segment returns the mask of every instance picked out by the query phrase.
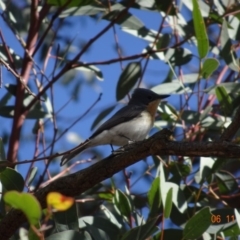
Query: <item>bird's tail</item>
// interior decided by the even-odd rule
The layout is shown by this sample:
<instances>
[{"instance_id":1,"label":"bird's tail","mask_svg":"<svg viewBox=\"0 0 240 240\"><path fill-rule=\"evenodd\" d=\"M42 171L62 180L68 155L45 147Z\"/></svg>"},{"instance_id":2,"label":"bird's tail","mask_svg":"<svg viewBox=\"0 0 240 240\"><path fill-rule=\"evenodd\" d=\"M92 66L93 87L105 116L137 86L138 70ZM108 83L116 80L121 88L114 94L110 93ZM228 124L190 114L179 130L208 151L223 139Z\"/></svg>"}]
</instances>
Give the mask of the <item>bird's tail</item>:
<instances>
[{"instance_id":1,"label":"bird's tail","mask_svg":"<svg viewBox=\"0 0 240 240\"><path fill-rule=\"evenodd\" d=\"M90 146L91 141L90 140L86 140L86 141L82 143L76 147L74 148L66 154L64 155L63 156L61 160L60 166L62 166L72 159L74 157L79 154Z\"/></svg>"}]
</instances>

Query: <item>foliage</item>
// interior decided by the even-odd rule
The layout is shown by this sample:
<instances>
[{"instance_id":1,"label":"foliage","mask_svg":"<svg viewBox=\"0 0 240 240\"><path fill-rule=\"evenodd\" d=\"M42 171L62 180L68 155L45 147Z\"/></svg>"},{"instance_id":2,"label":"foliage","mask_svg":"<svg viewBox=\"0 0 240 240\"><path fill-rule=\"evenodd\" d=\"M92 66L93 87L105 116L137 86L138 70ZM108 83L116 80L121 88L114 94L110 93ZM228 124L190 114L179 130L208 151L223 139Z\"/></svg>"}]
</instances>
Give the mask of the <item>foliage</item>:
<instances>
[{"instance_id":1,"label":"foliage","mask_svg":"<svg viewBox=\"0 0 240 240\"><path fill-rule=\"evenodd\" d=\"M63 138L69 130L80 132L86 129L83 117L91 112L95 119L88 120L89 127L94 128L116 108L116 101L122 100L127 102L130 92L137 87L148 87L160 94L171 94L169 100L160 104L159 110L162 118L156 117L155 128L168 128L173 129L173 140L190 143L226 140L231 141L233 137L220 139L232 121L239 107L240 93L239 72L240 6L237 0L207 1L192 0L172 1L149 0L125 1L101 1L49 0L43 1L31 0L11 1L7 2L0 0L1 17L0 42L1 83L0 115L1 119L0 136L0 180L2 192L0 208L1 220L5 219L9 210L3 199L12 206L23 211L34 228L29 228L29 239L40 239L44 237L35 229L41 229L46 240L61 239L139 239L226 239L234 239L240 234L238 209L240 205L238 180L239 176L239 159L222 158L201 156L201 148L197 157L179 156L153 156L113 176L110 180L100 183L76 198L75 204L67 210L54 213L51 220L39 222L41 210L37 201L31 194L69 172L78 170L80 164L94 162L94 158L84 160L69 164L66 168L60 169L58 153L71 148L67 140ZM94 106L103 102L96 91L101 87L108 98L99 111L94 113ZM78 135L68 133L69 141L75 144L80 141ZM239 144L239 121L232 144ZM12 239L19 239L16 232L12 232ZM109 103L113 92L115 99L114 104ZM71 206L72 200L66 197L67 205ZM88 28L87 22L94 23L94 27ZM91 150L95 155L100 156L98 151ZM76 117L80 110L84 113ZM24 201L29 201L28 205L24 205Z\"/></svg>"}]
</instances>

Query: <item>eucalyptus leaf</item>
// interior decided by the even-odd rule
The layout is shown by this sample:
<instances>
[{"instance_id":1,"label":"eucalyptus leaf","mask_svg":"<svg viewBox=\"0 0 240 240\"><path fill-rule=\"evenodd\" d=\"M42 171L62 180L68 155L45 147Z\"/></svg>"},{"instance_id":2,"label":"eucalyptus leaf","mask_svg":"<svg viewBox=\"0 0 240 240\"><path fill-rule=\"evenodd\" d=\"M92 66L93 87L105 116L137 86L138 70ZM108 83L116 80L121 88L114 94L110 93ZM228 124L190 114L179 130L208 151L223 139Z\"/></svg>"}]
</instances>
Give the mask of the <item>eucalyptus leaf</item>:
<instances>
[{"instance_id":1,"label":"eucalyptus leaf","mask_svg":"<svg viewBox=\"0 0 240 240\"><path fill-rule=\"evenodd\" d=\"M24 185L24 180L21 174L19 173L15 170L7 167L5 170L1 171L0 174L0 181L4 187L4 188L6 191L15 190L20 192L23 191Z\"/></svg>"},{"instance_id":2,"label":"eucalyptus leaf","mask_svg":"<svg viewBox=\"0 0 240 240\"><path fill-rule=\"evenodd\" d=\"M6 160L5 152L4 145L2 138L0 138L0 161L2 161Z\"/></svg>"},{"instance_id":3,"label":"eucalyptus leaf","mask_svg":"<svg viewBox=\"0 0 240 240\"><path fill-rule=\"evenodd\" d=\"M222 49L220 53L220 55L225 61L228 66L233 70L237 72L239 72L239 64L237 64L236 59L237 57L235 52L233 51L232 50L232 44L231 40L229 36L227 23L225 19L223 21L221 34L221 38L220 42L221 42Z\"/></svg>"},{"instance_id":4,"label":"eucalyptus leaf","mask_svg":"<svg viewBox=\"0 0 240 240\"><path fill-rule=\"evenodd\" d=\"M203 58L207 55L209 49L208 38L206 30L206 28L203 17L202 16L199 5L197 0L192 0L193 4L193 19L195 32L197 40L199 57L202 59Z\"/></svg>"},{"instance_id":5,"label":"eucalyptus leaf","mask_svg":"<svg viewBox=\"0 0 240 240\"><path fill-rule=\"evenodd\" d=\"M211 224L211 214L210 209L209 207L205 207L198 212L186 223L183 233L183 239L195 239L200 237L208 228Z\"/></svg>"},{"instance_id":6,"label":"eucalyptus leaf","mask_svg":"<svg viewBox=\"0 0 240 240\"><path fill-rule=\"evenodd\" d=\"M232 108L232 100L231 98L224 87L222 86L217 86L215 89L216 95L221 107L223 110L225 114L225 116L227 116L231 114L233 109Z\"/></svg>"},{"instance_id":7,"label":"eucalyptus leaf","mask_svg":"<svg viewBox=\"0 0 240 240\"><path fill-rule=\"evenodd\" d=\"M203 66L201 72L202 77L206 79L210 77L214 71L218 68L219 64L219 63L216 59L212 58L209 58L205 60L203 64Z\"/></svg>"},{"instance_id":8,"label":"eucalyptus leaf","mask_svg":"<svg viewBox=\"0 0 240 240\"><path fill-rule=\"evenodd\" d=\"M131 62L133 63L129 63L126 68L125 68L121 74L117 84L116 96L117 100L118 101L125 97L137 82L140 77L142 72L141 65L139 62Z\"/></svg>"}]
</instances>

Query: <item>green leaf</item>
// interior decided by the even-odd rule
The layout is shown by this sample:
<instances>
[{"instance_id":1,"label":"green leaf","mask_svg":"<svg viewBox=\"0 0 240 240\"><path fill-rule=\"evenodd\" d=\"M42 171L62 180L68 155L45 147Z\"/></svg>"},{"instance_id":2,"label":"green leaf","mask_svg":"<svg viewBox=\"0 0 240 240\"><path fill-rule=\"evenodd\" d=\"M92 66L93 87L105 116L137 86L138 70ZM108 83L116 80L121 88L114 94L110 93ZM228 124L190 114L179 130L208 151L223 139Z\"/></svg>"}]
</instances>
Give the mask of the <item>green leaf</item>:
<instances>
[{"instance_id":1,"label":"green leaf","mask_svg":"<svg viewBox=\"0 0 240 240\"><path fill-rule=\"evenodd\" d=\"M161 205L160 185L160 178L158 177L156 177L152 183L151 187L148 193L148 202L150 206L151 207L155 205L156 202L158 207Z\"/></svg>"},{"instance_id":2,"label":"green leaf","mask_svg":"<svg viewBox=\"0 0 240 240\"><path fill-rule=\"evenodd\" d=\"M220 55L224 60L229 67L233 70L237 72L239 72L239 67L236 61L237 57L235 52L234 52L232 48L232 44L231 40L229 36L228 29L228 24L225 19L223 21L221 34L220 39L222 49L220 53Z\"/></svg>"},{"instance_id":3,"label":"green leaf","mask_svg":"<svg viewBox=\"0 0 240 240\"><path fill-rule=\"evenodd\" d=\"M208 228L211 224L211 214L210 209L209 207L205 207L198 212L187 222L183 231L183 239L195 239L200 237Z\"/></svg>"},{"instance_id":4,"label":"green leaf","mask_svg":"<svg viewBox=\"0 0 240 240\"><path fill-rule=\"evenodd\" d=\"M0 107L5 106L6 106L6 105L11 98L12 96L12 94L8 92L1 98L0 103Z\"/></svg>"},{"instance_id":5,"label":"green leaf","mask_svg":"<svg viewBox=\"0 0 240 240\"><path fill-rule=\"evenodd\" d=\"M218 68L219 64L219 61L213 58L209 58L204 61L203 66L201 70L201 73L202 77L206 79L210 77L214 71Z\"/></svg>"},{"instance_id":6,"label":"green leaf","mask_svg":"<svg viewBox=\"0 0 240 240\"><path fill-rule=\"evenodd\" d=\"M26 230L25 229L26 233L27 234L23 234L24 238L23 236L24 239L25 235L28 235L28 239L31 240L39 240L39 236L37 236L36 232L32 229L34 228L30 228L28 231ZM39 221L37 225L36 223L34 226L36 229L40 229L41 227L41 225ZM22 236L20 235L22 234L19 234L20 240Z\"/></svg>"},{"instance_id":7,"label":"green leaf","mask_svg":"<svg viewBox=\"0 0 240 240\"><path fill-rule=\"evenodd\" d=\"M40 219L41 215L41 208L39 203L35 197L32 194L28 193L20 193L16 191L8 191L4 196L4 201L13 208L21 210L26 216L29 222L29 224L34 225L38 223Z\"/></svg>"},{"instance_id":8,"label":"green leaf","mask_svg":"<svg viewBox=\"0 0 240 240\"><path fill-rule=\"evenodd\" d=\"M91 5L85 5L87 6L77 7L71 7L62 12L59 16L59 18L63 18L71 16L75 16L88 15L96 15L104 12L107 10L103 7Z\"/></svg>"},{"instance_id":9,"label":"green leaf","mask_svg":"<svg viewBox=\"0 0 240 240\"><path fill-rule=\"evenodd\" d=\"M1 0L0 3L0 9L4 11L6 10L6 3L5 5L4 1Z\"/></svg>"},{"instance_id":10,"label":"green leaf","mask_svg":"<svg viewBox=\"0 0 240 240\"><path fill-rule=\"evenodd\" d=\"M84 229L91 226L94 231L97 230L101 230L105 232L109 237L104 239L117 239L117 237L120 233L120 228L108 219L101 217L86 216L84 217L79 218L79 227L80 229ZM100 238L96 238L94 239L98 239Z\"/></svg>"},{"instance_id":11,"label":"green leaf","mask_svg":"<svg viewBox=\"0 0 240 240\"><path fill-rule=\"evenodd\" d=\"M177 81L173 81L175 82L165 83L161 84L156 86L151 89L152 90L159 94L171 94L169 93L176 94L182 94L187 92L190 93L193 91L191 89L187 87L184 89L183 89L181 84Z\"/></svg>"},{"instance_id":12,"label":"green leaf","mask_svg":"<svg viewBox=\"0 0 240 240\"><path fill-rule=\"evenodd\" d=\"M15 84L5 84L5 87L8 92L12 95L16 97L17 87L17 85ZM24 91L25 95L27 93L25 89Z\"/></svg>"},{"instance_id":13,"label":"green leaf","mask_svg":"<svg viewBox=\"0 0 240 240\"><path fill-rule=\"evenodd\" d=\"M52 103L50 99L46 93L43 94L44 101L41 107L41 105L39 105L39 109L43 109L44 110L48 113L48 117L51 118L52 118L53 108ZM44 109L42 108L43 105Z\"/></svg>"},{"instance_id":14,"label":"green leaf","mask_svg":"<svg viewBox=\"0 0 240 240\"><path fill-rule=\"evenodd\" d=\"M211 94L215 94L215 89L220 86L223 86L227 92L227 93L238 94L238 93L240 90L240 83L234 82L227 82L225 83L221 83L217 85L212 86L206 89L204 89L204 92Z\"/></svg>"},{"instance_id":15,"label":"green leaf","mask_svg":"<svg viewBox=\"0 0 240 240\"><path fill-rule=\"evenodd\" d=\"M206 31L206 29L203 17L202 17L200 9L197 0L192 0L193 4L193 19L195 32L198 46L198 50L199 56L201 59L205 57L207 55L209 47L208 37Z\"/></svg>"},{"instance_id":16,"label":"green leaf","mask_svg":"<svg viewBox=\"0 0 240 240\"><path fill-rule=\"evenodd\" d=\"M136 1L132 4L131 5L132 8L147 10L156 10L155 1L153 0L149 0L147 1ZM129 2L127 1L121 1L122 4L126 7L130 6L129 5Z\"/></svg>"},{"instance_id":17,"label":"green leaf","mask_svg":"<svg viewBox=\"0 0 240 240\"><path fill-rule=\"evenodd\" d=\"M44 110L41 106L40 104L37 104L33 106L29 112L26 118L29 119L49 118L51 118L51 115ZM2 116L8 118L13 118L14 116L14 114L15 106L2 106L4 107L0 107L0 116Z\"/></svg>"},{"instance_id":18,"label":"green leaf","mask_svg":"<svg viewBox=\"0 0 240 240\"><path fill-rule=\"evenodd\" d=\"M217 86L215 90L218 101L219 101L220 105L224 112L225 116L227 116L231 114L232 112L232 100L230 96L227 92L225 88L222 86Z\"/></svg>"},{"instance_id":19,"label":"green leaf","mask_svg":"<svg viewBox=\"0 0 240 240\"><path fill-rule=\"evenodd\" d=\"M64 211L59 211L54 213L53 218L53 220L57 229L60 231L61 230L71 229L77 231L79 228L78 218L77 213L77 209L75 204L74 203L71 207Z\"/></svg>"},{"instance_id":20,"label":"green leaf","mask_svg":"<svg viewBox=\"0 0 240 240\"><path fill-rule=\"evenodd\" d=\"M203 200L207 198L207 194L199 188L191 185L182 185L181 188L184 193L186 199L188 203L189 204L193 203L194 205L196 202L196 196L198 201L198 202L205 201Z\"/></svg>"},{"instance_id":21,"label":"green leaf","mask_svg":"<svg viewBox=\"0 0 240 240\"><path fill-rule=\"evenodd\" d=\"M79 100L80 93L79 95L82 86L82 82L78 81L73 83L75 84L74 85L71 92L72 97L74 101L78 102Z\"/></svg>"},{"instance_id":22,"label":"green leaf","mask_svg":"<svg viewBox=\"0 0 240 240\"><path fill-rule=\"evenodd\" d=\"M112 106L111 106L102 111L96 118L92 124L91 129L92 131L99 123L100 121L101 123L101 119L102 120L112 112L116 105Z\"/></svg>"},{"instance_id":23,"label":"green leaf","mask_svg":"<svg viewBox=\"0 0 240 240\"><path fill-rule=\"evenodd\" d=\"M164 231L160 232L154 236L153 236L152 240L161 240L159 239L169 240L182 239L183 232L182 229L181 229L167 228L169 229L164 229ZM162 233L164 237L162 239L161 237Z\"/></svg>"},{"instance_id":24,"label":"green leaf","mask_svg":"<svg viewBox=\"0 0 240 240\"><path fill-rule=\"evenodd\" d=\"M0 140L0 161L2 161L6 160L5 151L4 146L4 144L1 137Z\"/></svg>"},{"instance_id":25,"label":"green leaf","mask_svg":"<svg viewBox=\"0 0 240 240\"><path fill-rule=\"evenodd\" d=\"M226 163L227 163L228 159L222 158L217 158L214 163L212 167L212 173L216 173L215 172L222 169Z\"/></svg>"},{"instance_id":26,"label":"green leaf","mask_svg":"<svg viewBox=\"0 0 240 240\"><path fill-rule=\"evenodd\" d=\"M111 223L118 227L118 229L121 229L122 227L121 220L116 218L118 217L116 215L112 210L112 206L109 206L110 209L109 210L106 206L102 205L101 204L101 209L104 219L106 219L107 218L110 222ZM110 237L111 237L111 234L109 230L107 232ZM110 226L110 224L107 225ZM113 229L112 226L111 229ZM114 233L115 235L117 234L115 233Z\"/></svg>"},{"instance_id":27,"label":"green leaf","mask_svg":"<svg viewBox=\"0 0 240 240\"><path fill-rule=\"evenodd\" d=\"M200 120L199 118L200 122L203 121L207 116L208 118L209 113L212 111L212 107L211 106L207 106L203 111L200 116Z\"/></svg>"},{"instance_id":28,"label":"green leaf","mask_svg":"<svg viewBox=\"0 0 240 240\"><path fill-rule=\"evenodd\" d=\"M129 29L139 30L142 28L144 28L144 25L141 20L129 12L126 12L122 17L117 19L116 24L118 24L122 26L120 27L125 27ZM112 21L118 17L119 13L125 9L125 8L126 7L119 3L118 3L111 5L111 12L110 12L105 15L104 15L103 19L110 21Z\"/></svg>"},{"instance_id":29,"label":"green leaf","mask_svg":"<svg viewBox=\"0 0 240 240\"><path fill-rule=\"evenodd\" d=\"M44 239L49 240L65 240L69 239L74 240L92 240L92 239L91 235L87 232L80 233L79 231L70 230L66 230L61 232L55 233L51 235Z\"/></svg>"},{"instance_id":30,"label":"green leaf","mask_svg":"<svg viewBox=\"0 0 240 240\"><path fill-rule=\"evenodd\" d=\"M72 1L64 0L47 0L47 3L50 5L56 6L60 6L60 7L66 4L67 3L68 3L66 7L68 8L71 7L79 7L90 4L94 1L92 0L70 0Z\"/></svg>"},{"instance_id":31,"label":"green leaf","mask_svg":"<svg viewBox=\"0 0 240 240\"><path fill-rule=\"evenodd\" d=\"M174 49L172 48L168 48L168 49L165 53L165 61L169 61L172 65L177 66L181 66L188 63L190 61L191 61L193 55L192 54L188 49L184 48L178 48Z\"/></svg>"},{"instance_id":32,"label":"green leaf","mask_svg":"<svg viewBox=\"0 0 240 240\"><path fill-rule=\"evenodd\" d=\"M35 94L33 93L30 94L31 91L29 87L27 86L25 86L29 89L27 90L28 89L24 89L24 100L23 102L24 106L27 106L35 97L31 94ZM15 84L5 84L5 87L7 91L11 94L16 97L17 89L17 85ZM44 95L45 97L45 94Z\"/></svg>"},{"instance_id":33,"label":"green leaf","mask_svg":"<svg viewBox=\"0 0 240 240\"><path fill-rule=\"evenodd\" d=\"M168 14L169 15L176 15L176 9L175 5L172 1L160 0L155 0L155 4L156 4L158 10Z\"/></svg>"},{"instance_id":34,"label":"green leaf","mask_svg":"<svg viewBox=\"0 0 240 240\"><path fill-rule=\"evenodd\" d=\"M108 201L112 201L113 194L109 192L100 192L99 194L98 192L98 197L103 200Z\"/></svg>"},{"instance_id":35,"label":"green leaf","mask_svg":"<svg viewBox=\"0 0 240 240\"><path fill-rule=\"evenodd\" d=\"M75 69L75 70L79 70L85 72L89 72L94 74L98 80L102 81L103 80L103 76L102 71L98 68L92 65L88 65L90 66L83 66L76 68Z\"/></svg>"},{"instance_id":36,"label":"green leaf","mask_svg":"<svg viewBox=\"0 0 240 240\"><path fill-rule=\"evenodd\" d=\"M238 189L238 184L233 175L227 171L221 170L220 171L215 173L215 174L217 181L219 190L221 194L227 194L232 193Z\"/></svg>"},{"instance_id":37,"label":"green leaf","mask_svg":"<svg viewBox=\"0 0 240 240\"><path fill-rule=\"evenodd\" d=\"M134 228L133 228L127 232L122 236L121 240L131 240L135 239L140 240L145 240L147 239L153 234L157 231L158 231L158 229L155 225L158 218L154 218L150 220L145 224L141 226Z\"/></svg>"},{"instance_id":38,"label":"green leaf","mask_svg":"<svg viewBox=\"0 0 240 240\"><path fill-rule=\"evenodd\" d=\"M169 163L169 169L174 176L176 176L178 174L181 178L182 180L182 178L187 176L191 173L192 167L190 163L185 163L172 161L172 162Z\"/></svg>"},{"instance_id":39,"label":"green leaf","mask_svg":"<svg viewBox=\"0 0 240 240\"><path fill-rule=\"evenodd\" d=\"M42 102L37 102L30 110L26 118L29 119L49 118L53 117L52 116L52 111L53 111L51 102L49 98L46 94L43 95L44 101ZM0 104L0 115L7 118L13 118L14 114L15 106L1 106ZM13 96L16 97L17 85L13 84L6 84L5 87L8 92ZM24 98L23 105L26 106L34 99L34 96L30 95L28 91L25 88L24 94Z\"/></svg>"},{"instance_id":40,"label":"green leaf","mask_svg":"<svg viewBox=\"0 0 240 240\"><path fill-rule=\"evenodd\" d=\"M0 172L0 180L6 191L14 190L21 191L24 189L24 180L22 176L18 172L11 168L9 168L7 167L6 169Z\"/></svg>"},{"instance_id":41,"label":"green leaf","mask_svg":"<svg viewBox=\"0 0 240 240\"><path fill-rule=\"evenodd\" d=\"M202 157L200 158L200 162L199 173L198 171L196 175L195 173L195 180L196 182L201 184L202 183L207 179L210 177L211 177L212 171L212 167L214 163L215 162L213 158L209 157Z\"/></svg>"},{"instance_id":42,"label":"green leaf","mask_svg":"<svg viewBox=\"0 0 240 240\"><path fill-rule=\"evenodd\" d=\"M90 233L93 238L93 239L104 240L109 239L109 237L103 230L99 229L92 225L86 222L85 221L86 226L86 230Z\"/></svg>"},{"instance_id":43,"label":"green leaf","mask_svg":"<svg viewBox=\"0 0 240 240\"><path fill-rule=\"evenodd\" d=\"M142 39L151 43L150 47L149 45L149 50L151 45L152 48L152 42L154 42L156 38L157 34L157 32L155 30L149 29L145 27L142 27L136 30L135 29L131 29L127 27L122 27L122 31L132 35L140 39Z\"/></svg>"},{"instance_id":44,"label":"green leaf","mask_svg":"<svg viewBox=\"0 0 240 240\"><path fill-rule=\"evenodd\" d=\"M219 131L221 127L222 128L223 128L225 123L224 122L222 119L223 119L223 116L219 116L221 115L217 116L208 116L205 118L201 120L201 126L209 131L211 130L213 131L217 131L215 130Z\"/></svg>"},{"instance_id":45,"label":"green leaf","mask_svg":"<svg viewBox=\"0 0 240 240\"><path fill-rule=\"evenodd\" d=\"M173 188L170 188L168 191L165 201L164 216L165 218L169 218L172 208L172 202Z\"/></svg>"},{"instance_id":46,"label":"green leaf","mask_svg":"<svg viewBox=\"0 0 240 240\"><path fill-rule=\"evenodd\" d=\"M149 41L152 37L153 38L149 45L141 52L144 53L149 52L149 59L154 59L158 60L165 61L165 57L163 49L167 49L169 43L171 39L171 38L170 34L160 34L158 42L155 44L153 44L156 38L156 33L151 31L154 31L152 30L148 30L149 34L146 34L146 36L139 36L139 33L137 36L144 39ZM135 32L131 32L131 29L129 33L135 34L133 33ZM169 71L170 74L172 74L172 71ZM175 52L173 49L174 53L171 54L173 55ZM156 51L155 53L151 51Z\"/></svg>"},{"instance_id":47,"label":"green leaf","mask_svg":"<svg viewBox=\"0 0 240 240\"><path fill-rule=\"evenodd\" d=\"M224 234L225 237L238 237L240 234L240 228L239 228L237 223L235 224L231 224L231 226L222 230L221 228L221 232ZM235 240L233 239L237 240L237 238L232 238L232 240Z\"/></svg>"},{"instance_id":48,"label":"green leaf","mask_svg":"<svg viewBox=\"0 0 240 240\"><path fill-rule=\"evenodd\" d=\"M171 39L171 35L169 34L163 34L162 36L161 34L156 44L157 51L158 50L160 50L168 47L169 44Z\"/></svg>"},{"instance_id":49,"label":"green leaf","mask_svg":"<svg viewBox=\"0 0 240 240\"><path fill-rule=\"evenodd\" d=\"M6 167L11 166L11 163L10 162L6 160L5 161L1 160L3 161L0 161L0 173L6 169Z\"/></svg>"},{"instance_id":50,"label":"green leaf","mask_svg":"<svg viewBox=\"0 0 240 240\"><path fill-rule=\"evenodd\" d=\"M160 184L160 178L158 177L156 177L152 183L150 190L148 192L148 202L150 206L149 217L147 218L151 218L157 215L158 215L161 204Z\"/></svg>"},{"instance_id":51,"label":"green leaf","mask_svg":"<svg viewBox=\"0 0 240 240\"><path fill-rule=\"evenodd\" d=\"M28 186L30 186L30 185L34 179L37 173L38 168L36 167L32 167L30 171L27 183Z\"/></svg>"},{"instance_id":52,"label":"green leaf","mask_svg":"<svg viewBox=\"0 0 240 240\"><path fill-rule=\"evenodd\" d=\"M142 72L141 68L141 64L138 62L131 62L133 63L129 63L126 68L122 72L118 81L116 95L117 101L118 101L125 97L134 86L137 82L140 77Z\"/></svg>"},{"instance_id":53,"label":"green leaf","mask_svg":"<svg viewBox=\"0 0 240 240\"><path fill-rule=\"evenodd\" d=\"M153 59L158 60L165 61L165 59L164 52L162 51L158 51L160 52L154 52L148 55L150 60L155 60ZM152 43L151 43L141 52L143 53L155 51L157 50L156 47L155 45L154 47Z\"/></svg>"},{"instance_id":54,"label":"green leaf","mask_svg":"<svg viewBox=\"0 0 240 240\"><path fill-rule=\"evenodd\" d=\"M132 207L131 203L129 199L122 191L117 189L113 197L113 203L116 210L120 215L122 215L128 220L131 215Z\"/></svg>"},{"instance_id":55,"label":"green leaf","mask_svg":"<svg viewBox=\"0 0 240 240\"><path fill-rule=\"evenodd\" d=\"M186 211L187 207L187 203L184 195L183 192L177 184L167 181L166 182L165 175L163 167L163 164L160 164L160 172L161 170L160 179L160 187L161 197L163 205L164 210L166 207L167 202L166 201L169 190L172 189L172 201L176 207L177 207L178 211L182 213ZM170 210L169 214L171 212Z\"/></svg>"},{"instance_id":56,"label":"green leaf","mask_svg":"<svg viewBox=\"0 0 240 240\"><path fill-rule=\"evenodd\" d=\"M209 21L210 19L212 23L216 23L222 25L223 21L223 18L216 12L211 12L209 15Z\"/></svg>"},{"instance_id":57,"label":"green leaf","mask_svg":"<svg viewBox=\"0 0 240 240\"><path fill-rule=\"evenodd\" d=\"M184 110L181 115L181 119L185 121L188 124L197 124L199 122L201 114L198 112L190 110Z\"/></svg>"},{"instance_id":58,"label":"green leaf","mask_svg":"<svg viewBox=\"0 0 240 240\"><path fill-rule=\"evenodd\" d=\"M13 60L14 64L16 68L21 68L22 64L22 59L19 55L15 53L13 49L7 46L7 48ZM1 58L6 62L9 64L6 50L4 46L2 45L4 44L0 44L0 58Z\"/></svg>"},{"instance_id":59,"label":"green leaf","mask_svg":"<svg viewBox=\"0 0 240 240\"><path fill-rule=\"evenodd\" d=\"M234 216L234 220L236 218L236 222L240 230L240 214L239 214L239 211L237 209L234 209L234 215L230 215L230 216ZM234 215L235 215L235 216Z\"/></svg>"}]
</instances>

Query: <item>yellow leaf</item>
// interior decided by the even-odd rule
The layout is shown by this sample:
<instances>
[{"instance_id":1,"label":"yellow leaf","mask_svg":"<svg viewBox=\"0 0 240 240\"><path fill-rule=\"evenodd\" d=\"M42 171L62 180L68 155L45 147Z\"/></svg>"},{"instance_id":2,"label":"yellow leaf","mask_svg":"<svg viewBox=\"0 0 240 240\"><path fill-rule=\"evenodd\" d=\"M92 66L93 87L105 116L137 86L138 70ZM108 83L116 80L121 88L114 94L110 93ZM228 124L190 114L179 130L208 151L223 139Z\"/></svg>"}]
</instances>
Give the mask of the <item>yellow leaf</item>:
<instances>
[{"instance_id":1,"label":"yellow leaf","mask_svg":"<svg viewBox=\"0 0 240 240\"><path fill-rule=\"evenodd\" d=\"M61 194L57 192L50 192L47 196L47 205L50 206L55 209L59 211L64 211L71 207L74 202L74 198L68 197Z\"/></svg>"}]
</instances>

